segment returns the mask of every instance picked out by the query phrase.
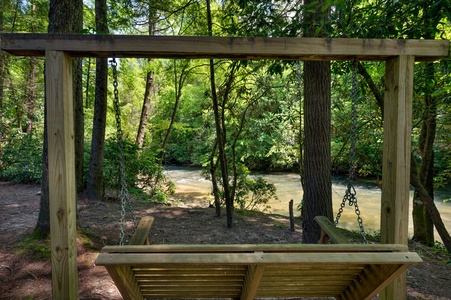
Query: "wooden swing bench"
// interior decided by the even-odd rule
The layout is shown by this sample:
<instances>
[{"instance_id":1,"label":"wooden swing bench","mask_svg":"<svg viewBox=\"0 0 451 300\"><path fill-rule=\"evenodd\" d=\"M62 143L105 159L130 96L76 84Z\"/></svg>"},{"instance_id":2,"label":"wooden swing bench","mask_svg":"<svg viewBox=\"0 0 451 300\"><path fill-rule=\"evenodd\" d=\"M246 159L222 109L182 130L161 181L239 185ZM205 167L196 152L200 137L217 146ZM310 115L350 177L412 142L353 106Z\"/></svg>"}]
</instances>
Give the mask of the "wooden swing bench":
<instances>
[{"instance_id":1,"label":"wooden swing bench","mask_svg":"<svg viewBox=\"0 0 451 300\"><path fill-rule=\"evenodd\" d=\"M105 246L95 261L97 265L105 266L118 288L124 299L167 298L222 298L241 299L307 297L334 297L338 299L371 299L382 289L411 265L421 262L421 258L415 253L409 252L407 246L401 245L347 244L313 245L309 244L215 245L149 245L148 234L153 221L153 217L143 217L128 246ZM318 218L317 222L322 225L323 235L335 240L337 231L331 222L325 218Z\"/></svg>"}]
</instances>

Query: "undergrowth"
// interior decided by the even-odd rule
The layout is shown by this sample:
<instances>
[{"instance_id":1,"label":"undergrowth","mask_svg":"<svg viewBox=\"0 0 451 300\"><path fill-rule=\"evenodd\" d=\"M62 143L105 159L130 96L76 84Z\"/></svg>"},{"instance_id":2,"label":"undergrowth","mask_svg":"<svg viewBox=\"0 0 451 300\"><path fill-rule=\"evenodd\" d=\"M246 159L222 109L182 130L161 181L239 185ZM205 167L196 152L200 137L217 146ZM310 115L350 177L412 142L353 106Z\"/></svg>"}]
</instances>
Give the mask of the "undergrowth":
<instances>
[{"instance_id":1,"label":"undergrowth","mask_svg":"<svg viewBox=\"0 0 451 300\"><path fill-rule=\"evenodd\" d=\"M35 260L45 260L51 258L51 253L50 238L42 239L41 233L38 231L34 231L34 232L24 238L24 240L19 244L19 248L16 251L17 254L22 255L28 255L32 256Z\"/></svg>"}]
</instances>

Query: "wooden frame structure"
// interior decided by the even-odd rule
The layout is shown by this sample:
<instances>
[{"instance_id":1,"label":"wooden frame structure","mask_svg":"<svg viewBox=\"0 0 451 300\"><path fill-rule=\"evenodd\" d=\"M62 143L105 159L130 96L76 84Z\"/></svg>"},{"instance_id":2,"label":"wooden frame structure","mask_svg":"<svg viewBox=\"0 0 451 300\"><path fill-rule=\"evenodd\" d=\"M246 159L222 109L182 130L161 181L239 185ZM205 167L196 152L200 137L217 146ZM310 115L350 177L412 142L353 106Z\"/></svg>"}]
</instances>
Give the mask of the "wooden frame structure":
<instances>
[{"instance_id":1,"label":"wooden frame structure","mask_svg":"<svg viewBox=\"0 0 451 300\"><path fill-rule=\"evenodd\" d=\"M1 34L1 49L15 55L46 56L46 98L48 110L50 209L53 299L78 299L78 283L76 241L76 202L74 164L74 143L72 77L71 57L111 57L196 58L314 60L371 60L386 61L384 103L385 107L381 212L381 242L387 244L407 244L408 236L408 214L411 135L413 84L413 70L415 61L434 61L449 55L449 41L441 40L402 40L291 38L186 37L137 36L35 34ZM405 275L394 281L381 295L384 299L405 299L406 279Z\"/></svg>"}]
</instances>

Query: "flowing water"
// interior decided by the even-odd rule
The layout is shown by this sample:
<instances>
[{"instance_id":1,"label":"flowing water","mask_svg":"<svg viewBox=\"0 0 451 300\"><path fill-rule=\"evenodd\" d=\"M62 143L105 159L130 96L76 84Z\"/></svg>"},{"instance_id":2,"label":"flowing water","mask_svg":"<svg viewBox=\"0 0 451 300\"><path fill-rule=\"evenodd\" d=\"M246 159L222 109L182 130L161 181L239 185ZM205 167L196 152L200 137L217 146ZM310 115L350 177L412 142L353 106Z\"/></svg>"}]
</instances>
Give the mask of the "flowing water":
<instances>
[{"instance_id":1,"label":"flowing water","mask_svg":"<svg viewBox=\"0 0 451 300\"><path fill-rule=\"evenodd\" d=\"M200 169L187 167L168 167L165 172L168 176L176 185L176 198L194 200L198 205L206 207L213 200L210 194L211 190L211 182L203 178ZM300 202L303 195L299 175L293 173L264 173L259 175L269 182L275 185L277 189L278 200L273 200L268 203L271 207L270 212L283 215L289 215L289 201L293 199L296 207ZM358 204L365 229L369 233L378 232L380 227L380 207L381 191L375 182L361 181L355 181L354 184L357 194ZM451 231L451 202L444 203L442 200L451 198L451 187L436 191L435 202L447 230ZM335 213L337 213L346 190L347 181L345 179L334 178L332 184L333 208ZM353 207L346 206L340 220L340 226L352 230L358 230L358 224L356 215ZM409 235L413 235L413 230L411 216L411 211L412 201L410 201L409 224ZM436 232L435 238L440 241L440 238Z\"/></svg>"}]
</instances>

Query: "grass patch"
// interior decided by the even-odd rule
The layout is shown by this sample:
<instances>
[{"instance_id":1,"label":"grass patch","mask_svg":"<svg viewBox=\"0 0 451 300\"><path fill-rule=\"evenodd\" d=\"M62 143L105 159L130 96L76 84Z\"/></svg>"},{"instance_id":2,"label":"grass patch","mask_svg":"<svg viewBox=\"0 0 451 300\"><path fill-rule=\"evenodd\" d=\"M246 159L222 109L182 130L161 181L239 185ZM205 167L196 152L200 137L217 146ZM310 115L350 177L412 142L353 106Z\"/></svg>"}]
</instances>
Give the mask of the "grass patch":
<instances>
[{"instance_id":1,"label":"grass patch","mask_svg":"<svg viewBox=\"0 0 451 300\"><path fill-rule=\"evenodd\" d=\"M42 234L38 231L34 231L33 233L25 237L24 241L19 244L19 248L17 249L16 253L20 255L28 255L32 256L35 260L48 260L51 256L50 238L42 239Z\"/></svg>"},{"instance_id":2,"label":"grass patch","mask_svg":"<svg viewBox=\"0 0 451 300\"><path fill-rule=\"evenodd\" d=\"M98 250L96 246L94 241L99 238L98 237L93 231L89 230L91 229L82 228L79 233L78 236L79 239L85 249L89 251L94 251Z\"/></svg>"}]
</instances>

